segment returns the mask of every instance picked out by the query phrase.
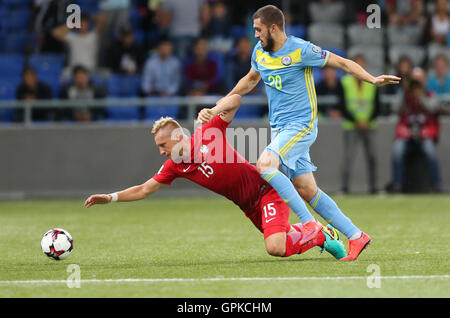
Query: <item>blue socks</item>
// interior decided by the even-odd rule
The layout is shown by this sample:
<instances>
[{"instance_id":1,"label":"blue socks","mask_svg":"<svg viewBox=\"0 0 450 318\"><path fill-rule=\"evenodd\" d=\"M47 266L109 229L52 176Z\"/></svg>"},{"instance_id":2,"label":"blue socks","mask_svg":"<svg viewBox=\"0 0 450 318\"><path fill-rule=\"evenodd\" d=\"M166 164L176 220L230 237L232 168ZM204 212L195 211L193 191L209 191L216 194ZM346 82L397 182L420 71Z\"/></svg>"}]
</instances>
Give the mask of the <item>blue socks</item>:
<instances>
[{"instance_id":1,"label":"blue socks","mask_svg":"<svg viewBox=\"0 0 450 318\"><path fill-rule=\"evenodd\" d=\"M282 173L276 168L272 168L265 172L262 176L278 193L280 196L297 215L300 219L303 224L314 218L309 211L305 203L297 191L289 178Z\"/></svg>"},{"instance_id":2,"label":"blue socks","mask_svg":"<svg viewBox=\"0 0 450 318\"><path fill-rule=\"evenodd\" d=\"M348 238L360 231L351 221L348 217L345 216L333 200L325 193L319 189L313 199L309 202L310 206L314 209L314 211L324 218L326 222L330 223L341 232Z\"/></svg>"}]
</instances>

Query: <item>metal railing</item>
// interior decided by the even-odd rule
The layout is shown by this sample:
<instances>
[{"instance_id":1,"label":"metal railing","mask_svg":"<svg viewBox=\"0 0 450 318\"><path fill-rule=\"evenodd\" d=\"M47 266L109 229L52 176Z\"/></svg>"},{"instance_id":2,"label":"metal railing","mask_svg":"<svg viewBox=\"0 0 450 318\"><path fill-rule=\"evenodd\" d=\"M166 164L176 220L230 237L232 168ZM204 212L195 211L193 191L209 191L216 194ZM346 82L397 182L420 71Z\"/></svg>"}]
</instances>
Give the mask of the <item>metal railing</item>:
<instances>
[{"instance_id":1,"label":"metal railing","mask_svg":"<svg viewBox=\"0 0 450 318\"><path fill-rule=\"evenodd\" d=\"M217 96L183 97L158 97L136 98L112 98L79 100L55 99L26 101L28 100L6 100L0 101L0 109L12 109L10 108L24 109L24 120L22 124L29 126L33 124L32 117L32 109L37 108L84 108L107 107L140 106L150 107L157 106L172 105L187 106L188 110L188 119L194 119L196 116L196 107L201 105L208 106L214 105L222 96ZM267 105L267 99L265 95L259 95L251 96L244 96L242 102L242 106L251 105ZM329 104L334 105L338 104L339 100L338 96L332 95L318 95L318 104ZM379 97L382 104L391 104L398 103L399 99L398 95L386 95L384 94ZM446 103L450 103L450 94L446 94L439 97L442 102Z\"/></svg>"}]
</instances>

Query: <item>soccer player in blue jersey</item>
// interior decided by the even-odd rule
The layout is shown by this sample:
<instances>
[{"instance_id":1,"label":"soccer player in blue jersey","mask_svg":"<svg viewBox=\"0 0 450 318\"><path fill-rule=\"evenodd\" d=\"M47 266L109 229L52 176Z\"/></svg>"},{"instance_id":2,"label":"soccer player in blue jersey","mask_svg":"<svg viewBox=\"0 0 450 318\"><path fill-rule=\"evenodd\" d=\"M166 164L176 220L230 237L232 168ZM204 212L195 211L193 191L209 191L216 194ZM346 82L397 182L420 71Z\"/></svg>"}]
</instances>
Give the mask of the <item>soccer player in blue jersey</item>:
<instances>
[{"instance_id":1,"label":"soccer player in blue jersey","mask_svg":"<svg viewBox=\"0 0 450 318\"><path fill-rule=\"evenodd\" d=\"M227 96L234 94L244 95L250 92L262 78L265 84L269 107L269 119L272 132L271 142L258 159L257 168L264 179L271 184L304 224L305 234L301 243L306 243L317 235L321 228L320 223L313 218L302 198L321 216L348 237L349 241L348 255L341 260L356 260L363 249L367 247L371 240L369 236L354 225L349 218L345 216L333 200L317 186L312 173L317 169L311 161L308 150L317 137L317 101L312 72L312 67L322 67L326 65L339 68L362 80L378 86L399 83L400 78L389 75L374 77L353 61L343 58L302 39L292 36L287 36L284 30L284 15L276 6L268 5L257 10L253 17L255 36L259 41L253 50L250 72L241 79Z\"/></svg>"}]
</instances>

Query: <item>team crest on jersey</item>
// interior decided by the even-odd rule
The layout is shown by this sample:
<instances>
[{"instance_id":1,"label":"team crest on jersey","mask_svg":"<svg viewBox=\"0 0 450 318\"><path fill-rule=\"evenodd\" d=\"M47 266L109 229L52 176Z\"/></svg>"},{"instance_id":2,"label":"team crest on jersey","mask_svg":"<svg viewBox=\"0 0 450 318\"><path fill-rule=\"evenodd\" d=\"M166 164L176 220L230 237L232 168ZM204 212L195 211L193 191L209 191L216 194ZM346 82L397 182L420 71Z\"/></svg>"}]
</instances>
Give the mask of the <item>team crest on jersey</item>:
<instances>
[{"instance_id":1,"label":"team crest on jersey","mask_svg":"<svg viewBox=\"0 0 450 318\"><path fill-rule=\"evenodd\" d=\"M286 66L290 65L292 62L292 58L289 56L283 56L281 60L282 64Z\"/></svg>"},{"instance_id":2,"label":"team crest on jersey","mask_svg":"<svg viewBox=\"0 0 450 318\"><path fill-rule=\"evenodd\" d=\"M209 148L205 145L202 145L201 149L200 147L200 152L204 154L207 154L209 152Z\"/></svg>"}]
</instances>

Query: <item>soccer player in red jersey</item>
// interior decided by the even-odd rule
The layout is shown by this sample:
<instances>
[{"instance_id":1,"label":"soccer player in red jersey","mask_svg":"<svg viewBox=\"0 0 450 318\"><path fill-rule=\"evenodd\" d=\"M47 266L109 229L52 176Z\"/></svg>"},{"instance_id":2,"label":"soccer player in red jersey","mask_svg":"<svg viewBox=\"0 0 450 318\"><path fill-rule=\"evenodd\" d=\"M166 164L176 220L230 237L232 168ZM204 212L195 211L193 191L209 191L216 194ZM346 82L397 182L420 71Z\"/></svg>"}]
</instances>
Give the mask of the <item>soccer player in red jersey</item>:
<instances>
[{"instance_id":1,"label":"soccer player in red jersey","mask_svg":"<svg viewBox=\"0 0 450 318\"><path fill-rule=\"evenodd\" d=\"M326 250L338 259L345 256L345 250L337 232L330 226L322 229L317 237L301 245L303 225L299 223L291 226L288 220L290 211L288 206L271 186L261 177L256 168L244 159L228 142L226 138L226 129L233 118L241 103L241 95L233 95L222 99L213 109L203 109L199 114L198 121L207 122L196 129L193 136L189 138L183 131L178 122L169 117L162 118L154 123L152 132L161 155L168 158L156 174L150 179L144 183L116 193L91 195L85 202L85 206L89 207L96 204L104 204L113 201L131 201L143 199L158 190L165 185L170 185L175 178L185 178L227 198L235 203L264 235L266 250L270 255L285 257L305 252L315 246L319 246ZM219 115L213 116L214 112Z\"/></svg>"}]
</instances>

